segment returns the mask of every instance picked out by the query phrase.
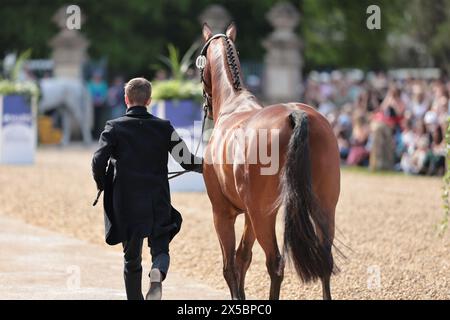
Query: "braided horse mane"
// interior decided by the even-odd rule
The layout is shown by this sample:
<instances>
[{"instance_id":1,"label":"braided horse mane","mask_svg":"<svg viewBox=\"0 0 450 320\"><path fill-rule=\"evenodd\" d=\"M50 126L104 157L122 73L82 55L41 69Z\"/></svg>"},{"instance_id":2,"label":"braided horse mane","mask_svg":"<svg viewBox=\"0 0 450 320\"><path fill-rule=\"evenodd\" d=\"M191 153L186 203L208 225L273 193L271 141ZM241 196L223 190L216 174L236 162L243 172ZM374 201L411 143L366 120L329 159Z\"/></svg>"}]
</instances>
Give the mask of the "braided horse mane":
<instances>
[{"instance_id":1,"label":"braided horse mane","mask_svg":"<svg viewBox=\"0 0 450 320\"><path fill-rule=\"evenodd\" d=\"M235 49L230 38L226 37L228 38L225 38L225 42L226 46L225 46L227 62L229 67L229 70L231 75L231 79L234 89L239 91L243 89L241 81L240 72L238 64L236 63L238 59L237 51Z\"/></svg>"}]
</instances>

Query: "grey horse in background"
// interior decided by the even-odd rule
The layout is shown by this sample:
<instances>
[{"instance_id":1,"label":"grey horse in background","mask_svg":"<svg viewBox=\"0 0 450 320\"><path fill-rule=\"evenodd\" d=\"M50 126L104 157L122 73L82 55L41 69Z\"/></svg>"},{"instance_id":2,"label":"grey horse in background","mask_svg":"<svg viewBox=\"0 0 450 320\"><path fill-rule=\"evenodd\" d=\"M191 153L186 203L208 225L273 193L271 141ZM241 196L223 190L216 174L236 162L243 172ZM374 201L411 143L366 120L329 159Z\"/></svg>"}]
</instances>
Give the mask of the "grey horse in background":
<instances>
[{"instance_id":1,"label":"grey horse in background","mask_svg":"<svg viewBox=\"0 0 450 320\"><path fill-rule=\"evenodd\" d=\"M62 122L63 138L61 143L63 146L69 144L74 127L71 121L74 121L81 133L84 145L88 145L92 143L91 129L93 125L93 105L91 96L86 86L82 80L70 78L59 78L44 78L39 81L41 93L41 98L39 104L39 114L52 110L56 110L62 115Z\"/></svg>"}]
</instances>

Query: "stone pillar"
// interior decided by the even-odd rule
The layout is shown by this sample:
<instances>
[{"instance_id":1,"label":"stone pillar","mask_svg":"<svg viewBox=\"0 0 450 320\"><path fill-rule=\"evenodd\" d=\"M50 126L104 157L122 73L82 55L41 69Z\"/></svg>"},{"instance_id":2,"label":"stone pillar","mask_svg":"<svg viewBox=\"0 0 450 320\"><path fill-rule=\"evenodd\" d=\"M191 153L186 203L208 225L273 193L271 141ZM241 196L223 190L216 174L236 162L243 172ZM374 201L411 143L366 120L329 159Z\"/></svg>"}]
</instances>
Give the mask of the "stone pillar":
<instances>
[{"instance_id":1,"label":"stone pillar","mask_svg":"<svg viewBox=\"0 0 450 320\"><path fill-rule=\"evenodd\" d=\"M214 4L209 6L199 15L199 21L202 25L206 22L209 26L214 34L217 33L224 33L226 28L231 21L230 13L221 5Z\"/></svg>"},{"instance_id":2,"label":"stone pillar","mask_svg":"<svg viewBox=\"0 0 450 320\"><path fill-rule=\"evenodd\" d=\"M287 2L277 3L268 13L267 18L275 30L263 41L263 46L267 51L264 61L265 65L264 71L263 88L264 98L268 103L298 101L302 93L302 76L301 72L303 64L303 60L300 51L302 46L302 42L294 31L300 20L300 15L297 9L291 4Z\"/></svg>"},{"instance_id":3,"label":"stone pillar","mask_svg":"<svg viewBox=\"0 0 450 320\"><path fill-rule=\"evenodd\" d=\"M87 49L90 43L77 29L71 30L66 27L66 21L67 17L66 10L67 6L64 6L59 9L53 17L53 21L57 24L60 29L60 32L50 40L49 44L52 49L52 59L54 63L54 77L75 78L82 79L82 68L87 58Z\"/></svg>"}]
</instances>

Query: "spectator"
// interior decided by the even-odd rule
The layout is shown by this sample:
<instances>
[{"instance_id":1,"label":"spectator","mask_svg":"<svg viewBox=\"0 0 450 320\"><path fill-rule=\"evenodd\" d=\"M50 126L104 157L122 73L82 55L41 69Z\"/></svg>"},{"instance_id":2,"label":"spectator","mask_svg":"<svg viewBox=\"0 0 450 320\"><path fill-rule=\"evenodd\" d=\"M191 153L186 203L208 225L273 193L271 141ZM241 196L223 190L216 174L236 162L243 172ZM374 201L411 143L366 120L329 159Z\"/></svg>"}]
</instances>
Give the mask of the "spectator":
<instances>
[{"instance_id":1,"label":"spectator","mask_svg":"<svg viewBox=\"0 0 450 320\"><path fill-rule=\"evenodd\" d=\"M396 80L382 72L368 73L365 79L361 72L348 72L334 71L330 74L314 72L306 79L305 92L305 102L314 106L329 120L337 139L341 160L350 165L368 165L369 153L371 157L371 167L379 167L379 163L395 163L395 168L411 174L441 175L445 172L446 158L446 143L444 138L450 113L450 101L449 97L450 81L436 80L432 81L409 78L402 80ZM372 155L378 157L372 162Z\"/></svg>"},{"instance_id":2,"label":"spectator","mask_svg":"<svg viewBox=\"0 0 450 320\"><path fill-rule=\"evenodd\" d=\"M108 92L108 87L107 83L103 79L101 72L96 71L93 75L92 78L89 82L88 84L88 88L93 99L94 108L95 107L100 107L105 106Z\"/></svg>"},{"instance_id":3,"label":"spectator","mask_svg":"<svg viewBox=\"0 0 450 320\"><path fill-rule=\"evenodd\" d=\"M346 138L345 133L343 130L339 130L337 134L337 141L340 155L341 161L345 162L348 156L350 149L350 143L348 139Z\"/></svg>"},{"instance_id":4,"label":"spectator","mask_svg":"<svg viewBox=\"0 0 450 320\"><path fill-rule=\"evenodd\" d=\"M427 111L429 103L426 100L424 90L422 86L418 84L413 85L412 94L411 104L409 108L411 110L414 117L419 118L423 117Z\"/></svg>"},{"instance_id":5,"label":"spectator","mask_svg":"<svg viewBox=\"0 0 450 320\"><path fill-rule=\"evenodd\" d=\"M124 99L124 86L125 84L123 78L120 76L116 76L113 81L108 91L107 103L109 107L115 107L119 106L120 107L125 106Z\"/></svg>"},{"instance_id":6,"label":"spectator","mask_svg":"<svg viewBox=\"0 0 450 320\"><path fill-rule=\"evenodd\" d=\"M394 111L397 116L401 117L404 113L406 109L406 108L405 104L401 97L401 92L394 84L389 90L387 95L385 99L383 101L380 108L385 113L388 109L392 110L388 112L390 112Z\"/></svg>"},{"instance_id":7,"label":"spectator","mask_svg":"<svg viewBox=\"0 0 450 320\"><path fill-rule=\"evenodd\" d=\"M425 174L427 170L426 163L427 155L429 151L428 143L428 139L426 137L422 136L423 137L420 137L417 143L417 147L414 151L412 156L411 165L411 173L416 174Z\"/></svg>"},{"instance_id":8,"label":"spectator","mask_svg":"<svg viewBox=\"0 0 450 320\"><path fill-rule=\"evenodd\" d=\"M347 160L347 164L350 165L367 166L368 162L369 155L369 151L366 147L367 143L368 143L370 130L368 122L365 116L361 115L356 118L352 133L350 151Z\"/></svg>"},{"instance_id":9,"label":"spectator","mask_svg":"<svg viewBox=\"0 0 450 320\"><path fill-rule=\"evenodd\" d=\"M427 153L425 160L424 159L423 173L429 175L443 175L445 171L445 164L446 148L445 141L443 138L443 134L441 126L436 126L432 134L432 140L430 148Z\"/></svg>"},{"instance_id":10,"label":"spectator","mask_svg":"<svg viewBox=\"0 0 450 320\"><path fill-rule=\"evenodd\" d=\"M112 110L112 118L116 118L123 114L126 110L126 106L124 100L124 88L125 82L121 76L116 76L111 86L108 90L107 104Z\"/></svg>"},{"instance_id":11,"label":"spectator","mask_svg":"<svg viewBox=\"0 0 450 320\"><path fill-rule=\"evenodd\" d=\"M412 174L417 173L414 166L412 161L414 152L415 151L418 138L418 136L414 130L413 122L411 119L406 122L405 128L401 135L401 152L402 152L400 164L400 169L406 173ZM421 132L425 132L423 129ZM420 133L419 136L420 138Z\"/></svg>"}]
</instances>

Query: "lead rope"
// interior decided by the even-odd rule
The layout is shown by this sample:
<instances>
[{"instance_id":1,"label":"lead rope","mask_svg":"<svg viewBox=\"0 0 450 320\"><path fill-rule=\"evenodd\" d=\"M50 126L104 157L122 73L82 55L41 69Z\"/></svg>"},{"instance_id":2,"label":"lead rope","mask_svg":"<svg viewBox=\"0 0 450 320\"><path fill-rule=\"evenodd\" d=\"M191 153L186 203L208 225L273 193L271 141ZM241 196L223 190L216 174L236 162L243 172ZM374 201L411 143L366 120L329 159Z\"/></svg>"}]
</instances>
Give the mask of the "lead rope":
<instances>
[{"instance_id":1,"label":"lead rope","mask_svg":"<svg viewBox=\"0 0 450 320\"><path fill-rule=\"evenodd\" d=\"M194 156L196 157L200 146L202 142L203 138L204 131L207 114L207 107L205 103L203 107L204 111L204 115L203 117L202 124L201 135L196 148L195 151ZM178 171L168 172L168 175L173 175L167 178L170 180L177 177L189 172L189 170L181 170L183 171Z\"/></svg>"},{"instance_id":2,"label":"lead rope","mask_svg":"<svg viewBox=\"0 0 450 320\"><path fill-rule=\"evenodd\" d=\"M202 126L201 135L194 154L196 157L198 152L201 143L202 143L205 125L207 114L207 106L205 103L203 107L204 111L204 114L202 122ZM184 170L180 171L168 172L168 175L174 174L172 176L168 177L168 180L170 180L177 177L189 172L189 170ZM98 190L97 195L92 205L96 206L101 195L103 190Z\"/></svg>"}]
</instances>

